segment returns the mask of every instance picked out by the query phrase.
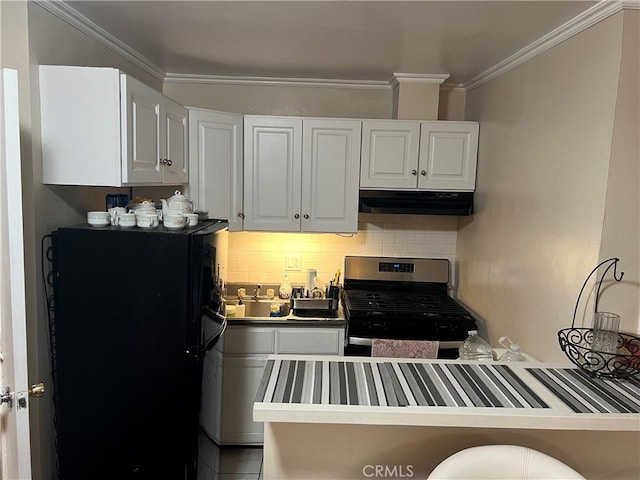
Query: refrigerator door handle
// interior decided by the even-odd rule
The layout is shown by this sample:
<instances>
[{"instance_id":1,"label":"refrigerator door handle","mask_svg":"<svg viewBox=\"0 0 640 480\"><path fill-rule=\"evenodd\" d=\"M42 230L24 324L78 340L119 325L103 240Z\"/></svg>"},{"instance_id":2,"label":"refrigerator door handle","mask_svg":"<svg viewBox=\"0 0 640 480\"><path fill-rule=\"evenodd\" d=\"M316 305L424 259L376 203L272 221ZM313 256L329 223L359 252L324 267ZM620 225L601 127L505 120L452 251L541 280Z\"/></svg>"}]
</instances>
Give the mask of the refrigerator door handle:
<instances>
[{"instance_id":1,"label":"refrigerator door handle","mask_svg":"<svg viewBox=\"0 0 640 480\"><path fill-rule=\"evenodd\" d=\"M226 329L227 325L227 321L226 317L210 309L206 309L202 315L203 319L207 319L219 324L219 330L202 344L198 349L189 349L187 352L188 355L194 355L201 359L214 347Z\"/></svg>"}]
</instances>

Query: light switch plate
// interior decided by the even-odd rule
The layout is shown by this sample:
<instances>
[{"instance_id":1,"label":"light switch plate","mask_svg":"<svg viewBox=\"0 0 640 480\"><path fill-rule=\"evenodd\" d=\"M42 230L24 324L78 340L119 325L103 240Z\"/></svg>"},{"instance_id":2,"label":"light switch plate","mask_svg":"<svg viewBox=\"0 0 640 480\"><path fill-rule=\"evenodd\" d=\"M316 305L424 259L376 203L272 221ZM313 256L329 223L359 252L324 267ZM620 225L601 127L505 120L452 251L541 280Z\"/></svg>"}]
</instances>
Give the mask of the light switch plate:
<instances>
[{"instance_id":1,"label":"light switch plate","mask_svg":"<svg viewBox=\"0 0 640 480\"><path fill-rule=\"evenodd\" d=\"M302 267L302 255L298 254L294 254L290 255L285 255L285 271L301 271Z\"/></svg>"}]
</instances>

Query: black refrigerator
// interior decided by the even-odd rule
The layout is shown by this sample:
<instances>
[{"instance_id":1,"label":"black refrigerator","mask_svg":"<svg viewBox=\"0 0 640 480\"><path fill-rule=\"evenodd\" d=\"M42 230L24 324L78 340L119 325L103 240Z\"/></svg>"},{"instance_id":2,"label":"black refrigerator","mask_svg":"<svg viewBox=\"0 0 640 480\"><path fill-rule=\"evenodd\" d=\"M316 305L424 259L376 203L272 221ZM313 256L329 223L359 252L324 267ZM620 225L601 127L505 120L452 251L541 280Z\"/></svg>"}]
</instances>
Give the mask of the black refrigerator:
<instances>
[{"instance_id":1,"label":"black refrigerator","mask_svg":"<svg viewBox=\"0 0 640 480\"><path fill-rule=\"evenodd\" d=\"M57 468L61 480L86 479L196 479L202 363L205 353L214 345L226 326L221 310L221 283L216 245L227 225L225 221L203 221L195 228L176 231L162 229L146 230L135 228L128 230L112 227L99 228L83 225L60 228L52 234L51 251L53 286L53 316L50 320L51 347L55 413Z\"/></svg>"}]
</instances>

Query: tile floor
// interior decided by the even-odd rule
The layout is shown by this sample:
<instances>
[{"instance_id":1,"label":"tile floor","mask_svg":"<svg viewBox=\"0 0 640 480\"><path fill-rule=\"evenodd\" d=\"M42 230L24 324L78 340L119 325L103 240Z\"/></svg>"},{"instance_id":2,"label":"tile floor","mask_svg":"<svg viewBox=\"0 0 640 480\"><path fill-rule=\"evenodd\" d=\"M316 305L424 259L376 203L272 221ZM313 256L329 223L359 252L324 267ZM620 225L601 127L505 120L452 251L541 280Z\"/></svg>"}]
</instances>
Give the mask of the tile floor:
<instances>
[{"instance_id":1,"label":"tile floor","mask_svg":"<svg viewBox=\"0 0 640 480\"><path fill-rule=\"evenodd\" d=\"M198 480L262 480L262 447L221 447L217 445L201 431L199 441Z\"/></svg>"}]
</instances>

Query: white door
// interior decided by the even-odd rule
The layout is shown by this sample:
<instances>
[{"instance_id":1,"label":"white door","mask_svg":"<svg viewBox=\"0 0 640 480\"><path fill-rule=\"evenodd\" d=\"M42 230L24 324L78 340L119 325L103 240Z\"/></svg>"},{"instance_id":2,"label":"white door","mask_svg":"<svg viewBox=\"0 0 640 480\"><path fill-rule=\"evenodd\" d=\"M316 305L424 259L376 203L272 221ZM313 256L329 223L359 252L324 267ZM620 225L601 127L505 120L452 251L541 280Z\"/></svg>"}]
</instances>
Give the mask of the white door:
<instances>
[{"instance_id":1,"label":"white door","mask_svg":"<svg viewBox=\"0 0 640 480\"><path fill-rule=\"evenodd\" d=\"M479 124L475 122L455 122L440 121L436 122L422 122L421 127L419 180L417 185L420 189L452 191L473 191L475 188Z\"/></svg>"},{"instance_id":2,"label":"white door","mask_svg":"<svg viewBox=\"0 0 640 480\"><path fill-rule=\"evenodd\" d=\"M362 156L360 188L365 189L415 189L417 185L417 175L420 134L420 123L416 121L380 120L362 120Z\"/></svg>"},{"instance_id":3,"label":"white door","mask_svg":"<svg viewBox=\"0 0 640 480\"><path fill-rule=\"evenodd\" d=\"M273 117L245 116L244 124L244 229L258 231L276 231L291 232L300 231L301 172L302 148L302 119L294 117Z\"/></svg>"},{"instance_id":4,"label":"white door","mask_svg":"<svg viewBox=\"0 0 640 480\"><path fill-rule=\"evenodd\" d=\"M189 109L189 175L188 196L195 201L197 209L209 212L209 218L228 219L230 231L239 231L243 229L243 116L199 109Z\"/></svg>"},{"instance_id":5,"label":"white door","mask_svg":"<svg viewBox=\"0 0 640 480\"><path fill-rule=\"evenodd\" d=\"M317 119L303 119L302 195L301 208L302 219L301 230L307 232L356 233L358 225L358 207L360 164L361 120Z\"/></svg>"},{"instance_id":6,"label":"white door","mask_svg":"<svg viewBox=\"0 0 640 480\"><path fill-rule=\"evenodd\" d=\"M16 70L2 69L0 80L0 146L1 155L0 176L0 363L0 384L4 401L0 407L0 458L1 466L0 475L2 479L31 479L31 462L29 433L27 360L26 343L26 313L25 296L21 177L18 110L18 89L17 74Z\"/></svg>"},{"instance_id":7,"label":"white door","mask_svg":"<svg viewBox=\"0 0 640 480\"><path fill-rule=\"evenodd\" d=\"M162 101L163 111L161 117L163 121L163 127L160 132L163 148L161 149L163 170L163 183L171 185L178 185L185 184L189 181L188 174L188 146L187 142L188 134L188 113L186 108L171 99L163 98Z\"/></svg>"},{"instance_id":8,"label":"white door","mask_svg":"<svg viewBox=\"0 0 640 480\"><path fill-rule=\"evenodd\" d=\"M123 163L122 167L123 183L132 183L163 184L163 173L160 161L161 146L160 131L161 124L160 119L162 95L147 85L125 74L121 74L121 97L122 123L121 127Z\"/></svg>"}]
</instances>

